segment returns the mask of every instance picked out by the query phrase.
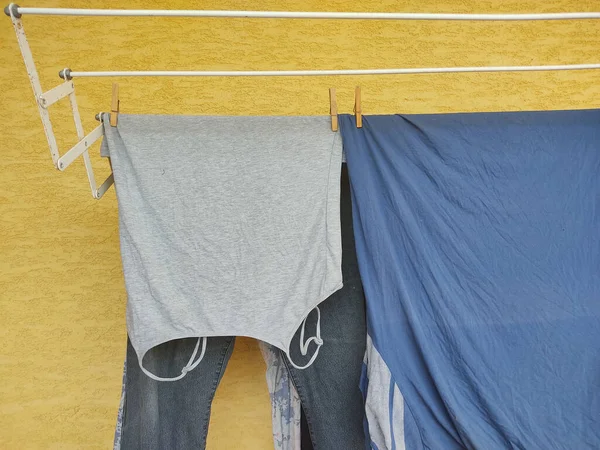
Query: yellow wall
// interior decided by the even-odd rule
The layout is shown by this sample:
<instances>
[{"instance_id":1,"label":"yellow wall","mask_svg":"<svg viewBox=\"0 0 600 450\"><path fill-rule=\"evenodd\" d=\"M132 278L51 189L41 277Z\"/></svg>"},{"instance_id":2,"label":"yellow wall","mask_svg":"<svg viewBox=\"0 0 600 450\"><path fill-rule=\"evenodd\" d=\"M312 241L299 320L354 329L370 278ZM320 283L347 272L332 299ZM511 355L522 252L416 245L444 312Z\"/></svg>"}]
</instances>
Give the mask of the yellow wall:
<instances>
[{"instance_id":1,"label":"yellow wall","mask_svg":"<svg viewBox=\"0 0 600 450\"><path fill-rule=\"evenodd\" d=\"M110 448L120 388L125 339L124 309L125 297L118 246L117 207L113 189L100 202L91 199L81 159L62 174L53 169L33 97L9 20L3 17L0 27L0 213L0 449L50 448L55 449ZM24 23L45 90L58 84L57 71L66 66L79 70L126 69L220 69L372 68L468 65L504 65L600 62L600 21L570 22L503 23L322 21L118 18L70 18L25 16ZM122 109L126 113L229 114L241 115L328 114L328 87L336 85L341 111L352 111L354 85L362 84L364 113L422 112L591 108L600 106L599 72L579 72L508 74L468 74L330 78L120 79ZM599 6L594 0L472 0L340 1L332 0L243 2L233 0L191 1L30 0L21 6L239 9L440 12L509 12L592 11ZM269 408L262 361L253 341L243 340L239 343L215 402L209 437L209 449L264 449L271 447ZM81 114L87 131L96 125L94 113L109 109L111 79L78 79L76 84ZM63 151L75 142L75 132L66 105L53 106L52 116ZM107 175L106 163L100 159L96 148L93 156L98 172Z\"/></svg>"}]
</instances>

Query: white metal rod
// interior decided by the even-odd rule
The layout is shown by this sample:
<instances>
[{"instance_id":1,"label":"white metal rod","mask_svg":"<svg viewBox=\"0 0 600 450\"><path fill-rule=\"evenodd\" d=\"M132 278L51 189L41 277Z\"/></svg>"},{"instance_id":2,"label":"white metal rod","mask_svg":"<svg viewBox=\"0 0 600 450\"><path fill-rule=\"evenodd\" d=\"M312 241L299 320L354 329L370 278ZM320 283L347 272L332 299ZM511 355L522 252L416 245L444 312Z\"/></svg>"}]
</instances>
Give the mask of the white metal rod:
<instances>
[{"instance_id":1,"label":"white metal rod","mask_svg":"<svg viewBox=\"0 0 600 450\"><path fill-rule=\"evenodd\" d=\"M92 144L87 138L93 138L94 142L97 139L94 134L99 127L92 131L86 138L77 103L75 92L74 89L69 96L69 99L73 114L75 126L79 141L84 140L84 144L88 149ZM93 196L97 190L96 182L89 152L86 149L82 154L87 175L91 191ZM59 169L64 170L61 165L62 157L59 161ZM103 127L100 131L100 135L103 135Z\"/></svg>"},{"instance_id":2,"label":"white metal rod","mask_svg":"<svg viewBox=\"0 0 600 450\"><path fill-rule=\"evenodd\" d=\"M600 64L575 64L573 65L554 65L534 66L462 67L418 68L376 69L320 70L261 71L74 71L70 72L70 77L157 77L162 76L183 77L187 76L210 77L249 76L321 76L344 75L372 75L405 74L443 73L470 72L505 72L538 71L580 70L593 69L600 69Z\"/></svg>"},{"instance_id":3,"label":"white metal rod","mask_svg":"<svg viewBox=\"0 0 600 450\"><path fill-rule=\"evenodd\" d=\"M20 19L11 14L11 20L13 25L20 50L23 58L30 82L36 101L38 109L45 133L53 162L56 166L60 157L58 147L50 119L48 110L43 106L41 101L44 92L42 89L31 50L28 43L22 23Z\"/></svg>"},{"instance_id":4,"label":"white metal rod","mask_svg":"<svg viewBox=\"0 0 600 450\"><path fill-rule=\"evenodd\" d=\"M236 11L214 10L134 10L112 9L89 9L17 7L18 14L41 15L82 16L145 16L178 17L218 17L241 18L275 18L298 19L350 19L373 20L451 20L484 21L563 20L584 19L600 19L600 12L543 13L535 14L463 14L441 13L391 13L369 12L298 12L276 11Z\"/></svg>"},{"instance_id":5,"label":"white metal rod","mask_svg":"<svg viewBox=\"0 0 600 450\"><path fill-rule=\"evenodd\" d=\"M74 92L74 86L72 81L65 81L65 82L57 86L42 94L40 100L42 107L47 108L60 100Z\"/></svg>"},{"instance_id":6,"label":"white metal rod","mask_svg":"<svg viewBox=\"0 0 600 450\"><path fill-rule=\"evenodd\" d=\"M85 153L90 146L103 136L103 125L98 125L95 129L90 132L87 136L85 136L58 160L58 169L63 171L79 156ZM95 186L93 186L91 191L95 191ZM85 168L87 169L87 163ZM89 161L85 162L89 163Z\"/></svg>"},{"instance_id":7,"label":"white metal rod","mask_svg":"<svg viewBox=\"0 0 600 450\"><path fill-rule=\"evenodd\" d=\"M114 182L114 175L115 174L111 173L98 189L95 192L94 197L99 200L110 187Z\"/></svg>"}]
</instances>

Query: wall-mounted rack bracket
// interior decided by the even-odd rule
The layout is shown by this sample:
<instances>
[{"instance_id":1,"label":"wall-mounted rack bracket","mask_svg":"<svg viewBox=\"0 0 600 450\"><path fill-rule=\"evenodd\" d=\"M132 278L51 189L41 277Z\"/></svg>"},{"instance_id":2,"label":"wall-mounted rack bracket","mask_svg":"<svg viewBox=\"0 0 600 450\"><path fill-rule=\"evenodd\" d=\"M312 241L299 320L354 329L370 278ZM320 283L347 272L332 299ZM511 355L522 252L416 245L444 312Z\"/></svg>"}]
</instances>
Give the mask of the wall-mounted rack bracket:
<instances>
[{"instance_id":1,"label":"wall-mounted rack bracket","mask_svg":"<svg viewBox=\"0 0 600 450\"><path fill-rule=\"evenodd\" d=\"M20 14L18 10L18 5L12 3L4 9L5 14L9 16L12 22L20 49L34 94L53 162L58 170L63 171L79 156L83 157L86 171L92 195L95 199L100 199L114 181L112 173L98 188L88 151L89 147L104 135L102 123L87 135L84 131L76 100L74 82L69 76L70 69L64 69L61 73L65 81L61 84L45 92L42 89L31 50L27 41ZM67 97L69 98L79 142L61 156L50 119L49 107Z\"/></svg>"}]
</instances>

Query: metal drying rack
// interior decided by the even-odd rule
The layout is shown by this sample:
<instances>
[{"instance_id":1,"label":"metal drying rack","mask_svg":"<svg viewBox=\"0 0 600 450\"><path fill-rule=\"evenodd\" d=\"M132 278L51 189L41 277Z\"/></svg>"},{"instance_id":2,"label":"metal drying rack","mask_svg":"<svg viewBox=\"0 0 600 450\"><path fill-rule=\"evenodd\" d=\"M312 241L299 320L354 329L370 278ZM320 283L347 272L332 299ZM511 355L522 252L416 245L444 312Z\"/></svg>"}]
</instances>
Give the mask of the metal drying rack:
<instances>
[{"instance_id":1,"label":"metal drying rack","mask_svg":"<svg viewBox=\"0 0 600 450\"><path fill-rule=\"evenodd\" d=\"M100 199L114 182L112 173L98 188L89 156L88 149L104 135L103 124L99 125L86 135L81 120L75 95L74 78L84 77L181 76L227 77L234 76L320 76L418 74L432 73L499 72L546 71L600 69L600 64L545 65L535 66L458 67L320 70L218 71L74 71L69 68L62 69L58 74L65 82L45 92L42 90L35 64L22 24L22 15L129 17L133 16L166 17L281 19L381 20L437 20L460 21L536 21L600 19L600 12L541 13L537 14L457 14L433 13L329 12L238 11L212 10L138 10L104 9L42 8L24 7L11 3L3 10L11 19L35 97L54 165L58 170L63 171L78 157L82 155L93 198ZM69 97L79 141L61 157L49 115L49 107L65 97ZM335 90L330 90L332 124L337 130L337 112L334 108L335 102ZM118 90L113 86L113 113L118 113ZM356 89L357 100L360 101L360 89Z\"/></svg>"}]
</instances>

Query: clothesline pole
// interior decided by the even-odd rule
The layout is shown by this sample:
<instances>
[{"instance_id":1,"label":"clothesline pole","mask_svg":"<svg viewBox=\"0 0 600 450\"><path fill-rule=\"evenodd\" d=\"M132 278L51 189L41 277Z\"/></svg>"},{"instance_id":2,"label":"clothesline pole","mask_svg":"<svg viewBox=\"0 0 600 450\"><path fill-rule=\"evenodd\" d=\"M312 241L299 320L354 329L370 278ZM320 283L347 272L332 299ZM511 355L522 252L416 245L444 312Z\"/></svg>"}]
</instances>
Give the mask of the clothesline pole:
<instances>
[{"instance_id":1,"label":"clothesline pole","mask_svg":"<svg viewBox=\"0 0 600 450\"><path fill-rule=\"evenodd\" d=\"M573 64L571 65L548 65L536 66L458 67L420 68L376 69L320 70L261 71L73 71L69 69L65 69L59 72L60 77L70 79L77 77L219 77L284 76L334 76L339 75L344 76L375 75L410 74L445 73L494 72L554 71L571 70L583 70L600 69L600 64Z\"/></svg>"},{"instance_id":2,"label":"clothesline pole","mask_svg":"<svg viewBox=\"0 0 600 450\"><path fill-rule=\"evenodd\" d=\"M18 17L25 15L87 16L120 16L183 17L209 17L287 19L336 19L359 20L438 20L461 21L524 21L547 20L569 20L600 19L600 12L577 12L555 13L521 14L465 14L443 13L396 13L374 12L300 12L278 11L237 11L215 10L146 10L102 9L60 8L46 8L22 7L12 3L4 9L13 8L13 16Z\"/></svg>"}]
</instances>

